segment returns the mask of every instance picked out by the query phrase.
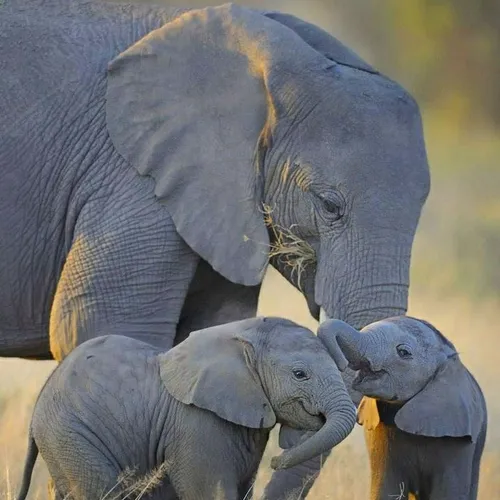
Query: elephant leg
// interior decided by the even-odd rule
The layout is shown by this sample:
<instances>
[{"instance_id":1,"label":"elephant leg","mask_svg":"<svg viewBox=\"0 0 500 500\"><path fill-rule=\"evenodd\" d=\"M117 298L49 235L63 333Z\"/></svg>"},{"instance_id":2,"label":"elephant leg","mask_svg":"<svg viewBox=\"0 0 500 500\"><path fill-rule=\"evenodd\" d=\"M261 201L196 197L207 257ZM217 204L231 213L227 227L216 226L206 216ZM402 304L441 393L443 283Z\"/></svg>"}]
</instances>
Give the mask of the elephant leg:
<instances>
[{"instance_id":1,"label":"elephant leg","mask_svg":"<svg viewBox=\"0 0 500 500\"><path fill-rule=\"evenodd\" d=\"M150 204L143 202L131 210L129 204L134 202L132 193L125 207L116 206L111 214L96 210L91 214L84 214L75 229L75 235L58 283L50 317L50 349L56 360L61 360L76 346L89 339L103 334L119 334L126 335L165 349L173 345L178 320L190 282L195 272L198 258L181 239L161 206L152 199ZM99 220L95 219L95 212L99 213Z\"/></svg>"},{"instance_id":2,"label":"elephant leg","mask_svg":"<svg viewBox=\"0 0 500 500\"><path fill-rule=\"evenodd\" d=\"M206 261L200 259L194 276L189 287L188 293L182 309L175 339L175 346L186 339L190 332L209 327L256 316L260 289L260 285L250 287L232 283L214 270Z\"/></svg>"},{"instance_id":3,"label":"elephant leg","mask_svg":"<svg viewBox=\"0 0 500 500\"><path fill-rule=\"evenodd\" d=\"M254 478L251 479L253 480L246 482L238 488L238 500L250 500L253 498L254 482Z\"/></svg>"},{"instance_id":4,"label":"elephant leg","mask_svg":"<svg viewBox=\"0 0 500 500\"><path fill-rule=\"evenodd\" d=\"M163 479L161 486L156 488L146 496L147 500L180 500L174 488L169 479L167 477ZM131 495L128 497L132 500L138 495ZM111 496L110 500L114 497Z\"/></svg>"},{"instance_id":5,"label":"elephant leg","mask_svg":"<svg viewBox=\"0 0 500 500\"><path fill-rule=\"evenodd\" d=\"M241 500L246 497L240 497L240 492L237 485L237 481L230 478L228 474L222 472L218 474L212 471L211 478L207 476L198 469L193 469L193 473L186 473L176 474L172 477L172 481L174 488L178 495L182 500L205 500L209 499L224 500ZM214 477L222 478L214 484Z\"/></svg>"},{"instance_id":6,"label":"elephant leg","mask_svg":"<svg viewBox=\"0 0 500 500\"><path fill-rule=\"evenodd\" d=\"M483 451L485 443L486 435L486 430L483 428L479 435L476 443L471 465L471 475L470 494L470 498L474 500L478 497L478 488L479 484L480 468L481 458Z\"/></svg>"},{"instance_id":7,"label":"elephant leg","mask_svg":"<svg viewBox=\"0 0 500 500\"><path fill-rule=\"evenodd\" d=\"M275 471L265 489L263 498L266 500L301 500L305 499L319 474L320 470L330 453L328 453L313 458L297 466L284 470Z\"/></svg>"},{"instance_id":8,"label":"elephant leg","mask_svg":"<svg viewBox=\"0 0 500 500\"><path fill-rule=\"evenodd\" d=\"M50 351L46 325L42 325L35 329L23 329L19 330L15 329L7 329L4 324L0 324L0 357L16 357L34 360L52 360L53 357Z\"/></svg>"},{"instance_id":9,"label":"elephant leg","mask_svg":"<svg viewBox=\"0 0 500 500\"><path fill-rule=\"evenodd\" d=\"M373 470L371 475L370 500L386 500L389 498L397 498L403 500L409 500L415 497L409 492L409 482L404 480L401 475L391 470L386 469L384 473L374 475Z\"/></svg>"},{"instance_id":10,"label":"elephant leg","mask_svg":"<svg viewBox=\"0 0 500 500\"><path fill-rule=\"evenodd\" d=\"M49 482L49 498L56 500L69 499L81 499L102 498L107 494L106 498L121 498L120 495L122 486L119 479L119 471L101 451L85 439L75 439L72 443L72 447L68 449L67 444L56 436L50 436L50 440L56 444L53 449L47 449L44 455L49 472L52 478Z\"/></svg>"},{"instance_id":11,"label":"elephant leg","mask_svg":"<svg viewBox=\"0 0 500 500\"><path fill-rule=\"evenodd\" d=\"M440 474L436 473L432 479L432 483L429 489L428 494L419 496L419 500L474 500L478 497L471 484L471 473L470 462L461 464L453 461L449 461L453 464Z\"/></svg>"},{"instance_id":12,"label":"elephant leg","mask_svg":"<svg viewBox=\"0 0 500 500\"><path fill-rule=\"evenodd\" d=\"M239 486L238 491L238 500L252 500L254 491L254 486L257 474L257 470L251 477L251 478L245 481Z\"/></svg>"},{"instance_id":13,"label":"elephant leg","mask_svg":"<svg viewBox=\"0 0 500 500\"><path fill-rule=\"evenodd\" d=\"M434 485L433 486L428 496L423 495L419 496L419 500L475 500L476 497L471 496L470 489L470 482L467 480L464 481L457 473L453 478L445 479L440 479L438 484Z\"/></svg>"}]
</instances>

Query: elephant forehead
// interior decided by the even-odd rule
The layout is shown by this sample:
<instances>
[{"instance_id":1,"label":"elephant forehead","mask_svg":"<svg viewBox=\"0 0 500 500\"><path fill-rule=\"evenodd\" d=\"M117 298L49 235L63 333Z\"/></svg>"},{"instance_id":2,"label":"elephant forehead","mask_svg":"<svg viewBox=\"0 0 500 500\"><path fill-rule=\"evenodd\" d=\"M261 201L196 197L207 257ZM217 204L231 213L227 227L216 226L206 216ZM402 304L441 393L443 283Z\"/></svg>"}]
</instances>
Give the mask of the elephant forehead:
<instances>
[{"instance_id":1,"label":"elephant forehead","mask_svg":"<svg viewBox=\"0 0 500 500\"><path fill-rule=\"evenodd\" d=\"M319 339L311 332L305 329L296 328L296 329L281 333L277 332L272 336L270 345L285 353L291 353L296 352L305 354L308 353L319 353L325 350L325 348Z\"/></svg>"},{"instance_id":2,"label":"elephant forehead","mask_svg":"<svg viewBox=\"0 0 500 500\"><path fill-rule=\"evenodd\" d=\"M442 344L449 345L453 350L453 345L449 343L445 337L434 329L417 319L406 316L400 316L389 318L370 324L361 331L364 333L369 333L382 332L383 334L396 341L412 338L421 346L426 350L438 347Z\"/></svg>"},{"instance_id":3,"label":"elephant forehead","mask_svg":"<svg viewBox=\"0 0 500 500\"><path fill-rule=\"evenodd\" d=\"M345 183L348 190L361 191L369 190L364 197L375 196L378 204L380 192L390 192L392 197L400 195L392 190L397 187L401 191L410 184L414 187L412 193L406 195L409 206L426 198L430 188L429 172L418 107L411 100L403 90L385 91L382 97L377 95L376 88L367 93L361 89L352 95L345 92L341 95L329 89L317 100L321 103L303 120L293 123L293 133L300 163L312 165L313 175L317 168L329 183ZM335 170L328 167L333 163L338 166ZM406 205L395 204L400 211ZM372 175L376 167L377 176ZM388 207L394 206L389 202Z\"/></svg>"},{"instance_id":4,"label":"elephant forehead","mask_svg":"<svg viewBox=\"0 0 500 500\"><path fill-rule=\"evenodd\" d=\"M420 321L411 317L402 316L386 319L387 323L391 324L400 331L410 334L415 338L423 342L431 344L436 344L436 336L433 330Z\"/></svg>"},{"instance_id":5,"label":"elephant forehead","mask_svg":"<svg viewBox=\"0 0 500 500\"><path fill-rule=\"evenodd\" d=\"M398 322L398 323L417 339L421 344L428 348L443 350L449 355L456 354L456 349L453 343L448 339L435 327L426 321L412 317L405 317L403 316L394 320Z\"/></svg>"},{"instance_id":6,"label":"elephant forehead","mask_svg":"<svg viewBox=\"0 0 500 500\"><path fill-rule=\"evenodd\" d=\"M367 333L372 334L376 332L381 332L392 337L400 336L403 332L402 326L397 322L390 319L385 319L370 324L361 330L363 333Z\"/></svg>"}]
</instances>

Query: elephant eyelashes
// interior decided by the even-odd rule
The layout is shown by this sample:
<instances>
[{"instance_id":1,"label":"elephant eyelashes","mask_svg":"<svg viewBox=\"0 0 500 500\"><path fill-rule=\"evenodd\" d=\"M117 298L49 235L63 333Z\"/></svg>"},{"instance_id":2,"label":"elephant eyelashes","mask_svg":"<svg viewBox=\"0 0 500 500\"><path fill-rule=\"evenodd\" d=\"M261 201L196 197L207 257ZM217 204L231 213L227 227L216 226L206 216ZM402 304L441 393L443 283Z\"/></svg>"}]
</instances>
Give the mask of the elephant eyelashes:
<instances>
[{"instance_id":1,"label":"elephant eyelashes","mask_svg":"<svg viewBox=\"0 0 500 500\"><path fill-rule=\"evenodd\" d=\"M293 372L294 377L299 380L305 380L309 378L304 370L300 369L294 369Z\"/></svg>"},{"instance_id":2,"label":"elephant eyelashes","mask_svg":"<svg viewBox=\"0 0 500 500\"><path fill-rule=\"evenodd\" d=\"M410 351L404 346L403 345L399 345L398 347L397 345L397 352L400 357L404 359L408 359L412 357L412 355Z\"/></svg>"}]
</instances>

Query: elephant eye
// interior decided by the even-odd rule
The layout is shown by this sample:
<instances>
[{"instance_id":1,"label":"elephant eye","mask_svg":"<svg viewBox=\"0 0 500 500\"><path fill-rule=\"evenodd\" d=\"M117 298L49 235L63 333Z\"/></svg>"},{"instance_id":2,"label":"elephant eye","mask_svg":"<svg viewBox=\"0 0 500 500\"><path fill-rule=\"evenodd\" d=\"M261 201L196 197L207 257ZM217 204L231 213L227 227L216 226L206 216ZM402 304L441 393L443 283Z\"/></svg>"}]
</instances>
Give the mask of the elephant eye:
<instances>
[{"instance_id":1,"label":"elephant eye","mask_svg":"<svg viewBox=\"0 0 500 500\"><path fill-rule=\"evenodd\" d=\"M321 194L318 196L321 202L323 209L328 212L329 216L334 218L335 220L339 219L344 215L343 204L339 196Z\"/></svg>"},{"instance_id":2,"label":"elephant eye","mask_svg":"<svg viewBox=\"0 0 500 500\"><path fill-rule=\"evenodd\" d=\"M398 345L397 348L397 352L400 357L404 359L408 359L412 357L412 354L408 348L404 345Z\"/></svg>"},{"instance_id":3,"label":"elephant eye","mask_svg":"<svg viewBox=\"0 0 500 500\"><path fill-rule=\"evenodd\" d=\"M305 371L301 369L294 369L292 372L295 378L299 380L304 380L308 379L308 377Z\"/></svg>"}]
</instances>

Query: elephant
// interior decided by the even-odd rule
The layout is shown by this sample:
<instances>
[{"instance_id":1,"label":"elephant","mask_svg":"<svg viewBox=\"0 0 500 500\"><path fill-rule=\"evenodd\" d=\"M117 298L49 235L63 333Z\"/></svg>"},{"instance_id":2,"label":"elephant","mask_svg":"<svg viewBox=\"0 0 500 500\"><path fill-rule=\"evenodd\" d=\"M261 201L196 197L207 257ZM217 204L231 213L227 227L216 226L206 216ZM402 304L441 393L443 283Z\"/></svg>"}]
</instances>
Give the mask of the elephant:
<instances>
[{"instance_id":1,"label":"elephant","mask_svg":"<svg viewBox=\"0 0 500 500\"><path fill-rule=\"evenodd\" d=\"M41 391L34 409L30 430L30 440L19 500L26 498L31 475L39 450L47 465L59 498L96 499L113 490L113 498L129 498L132 492L119 479L129 469L139 480L160 466L168 479L165 485L153 488L152 498L166 498L169 486L175 490L173 498L203 500L221 492L226 500L247 498L271 430L279 422L287 428L311 431L311 435L297 446L288 449L272 460L272 466L277 469L294 466L333 447L347 437L355 425L356 410L343 382L336 359L344 359L336 344L289 320L271 317L258 317L217 326L192 333L185 341L166 351L129 337L112 334L88 340L73 350L54 371Z\"/></svg>"},{"instance_id":2,"label":"elephant","mask_svg":"<svg viewBox=\"0 0 500 500\"><path fill-rule=\"evenodd\" d=\"M400 316L379 321L365 327L361 333L342 321L334 320L323 323L324 335L335 338L349 363L358 373L353 386L364 395L358 409L358 423L364 426L371 467L371 500L380 500L392 497L405 498L411 493L421 500L475 500L477 496L480 464L487 431L487 407L481 388L473 376L462 363L455 347L443 334L427 321L407 316Z\"/></svg>"},{"instance_id":3,"label":"elephant","mask_svg":"<svg viewBox=\"0 0 500 500\"><path fill-rule=\"evenodd\" d=\"M192 10L80 0L5 0L0 6L0 138L0 170L3 174L0 201L0 356L62 360L80 343L100 335L118 333L166 350L183 341L191 331L256 316L261 283L269 263L303 294L313 317L335 317L359 328L377 320L404 313L407 308L410 256L418 221L431 184L418 104L404 88L378 72L330 34L289 14L229 5ZM301 486L304 474L317 474L320 459L303 464L303 472L279 471L273 477L271 498L287 497L286 487ZM347 381L353 374L348 368L342 375Z\"/></svg>"}]
</instances>

